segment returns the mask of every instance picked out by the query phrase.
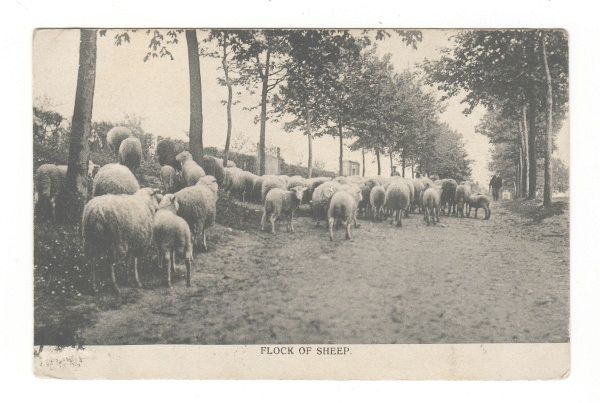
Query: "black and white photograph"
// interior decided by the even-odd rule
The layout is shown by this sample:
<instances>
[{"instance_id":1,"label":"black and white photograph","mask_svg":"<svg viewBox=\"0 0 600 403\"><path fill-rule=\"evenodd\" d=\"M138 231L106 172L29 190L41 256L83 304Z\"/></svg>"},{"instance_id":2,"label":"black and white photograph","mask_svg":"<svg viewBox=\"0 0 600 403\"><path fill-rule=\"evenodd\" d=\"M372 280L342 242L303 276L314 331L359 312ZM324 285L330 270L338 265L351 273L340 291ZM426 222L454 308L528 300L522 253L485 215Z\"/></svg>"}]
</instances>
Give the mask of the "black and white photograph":
<instances>
[{"instance_id":1,"label":"black and white photograph","mask_svg":"<svg viewBox=\"0 0 600 403\"><path fill-rule=\"evenodd\" d=\"M386 28L345 29L41 28L33 32L32 70L34 355L52 347L159 345L419 345L509 343L566 343L570 342L569 179L569 33L562 29L416 29Z\"/></svg>"}]
</instances>

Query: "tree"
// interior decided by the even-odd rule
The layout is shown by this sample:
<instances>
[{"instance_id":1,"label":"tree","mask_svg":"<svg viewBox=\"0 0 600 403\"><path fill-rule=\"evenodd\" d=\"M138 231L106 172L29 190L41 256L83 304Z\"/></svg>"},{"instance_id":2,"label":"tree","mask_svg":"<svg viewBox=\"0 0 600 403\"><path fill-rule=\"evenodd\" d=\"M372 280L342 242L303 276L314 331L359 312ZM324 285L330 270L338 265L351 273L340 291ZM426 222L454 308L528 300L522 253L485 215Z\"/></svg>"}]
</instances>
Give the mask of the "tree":
<instances>
[{"instance_id":1,"label":"tree","mask_svg":"<svg viewBox=\"0 0 600 403\"><path fill-rule=\"evenodd\" d=\"M87 196L87 185L89 154L88 136L90 136L95 82L97 45L96 41L97 29L80 29L79 65L72 124L69 146L69 156L67 172L64 190L59 196L57 202L57 210L60 221L79 222Z\"/></svg>"},{"instance_id":2,"label":"tree","mask_svg":"<svg viewBox=\"0 0 600 403\"><path fill-rule=\"evenodd\" d=\"M552 165L553 189L555 192L559 192L563 193L569 191L569 168L563 163L561 159L554 157L552 159Z\"/></svg>"},{"instance_id":3,"label":"tree","mask_svg":"<svg viewBox=\"0 0 600 403\"><path fill-rule=\"evenodd\" d=\"M428 83L438 85L438 89L445 91L449 97L464 94L463 100L468 106L464 113L470 113L478 104L490 109L502 109L515 120L523 120L521 134L526 135L528 160L525 165L529 173L528 188L528 198L534 198L536 194L537 178L538 133L542 127L546 127L546 146L552 141L556 128L549 125L550 121L540 121L538 116L543 113L544 106L549 107L555 120L560 121L565 117L568 98L568 75L567 40L563 31L517 30L465 31L454 38L455 46L444 51L442 57L434 62L426 61L423 66L428 75ZM547 46L546 53L549 74L545 74L543 45ZM548 94L551 87L551 102L541 94ZM545 181L551 183L551 176L545 176ZM539 41L543 33L547 41ZM549 160L549 155L545 152L545 158ZM548 77L556 78L549 82Z\"/></svg>"}]
</instances>

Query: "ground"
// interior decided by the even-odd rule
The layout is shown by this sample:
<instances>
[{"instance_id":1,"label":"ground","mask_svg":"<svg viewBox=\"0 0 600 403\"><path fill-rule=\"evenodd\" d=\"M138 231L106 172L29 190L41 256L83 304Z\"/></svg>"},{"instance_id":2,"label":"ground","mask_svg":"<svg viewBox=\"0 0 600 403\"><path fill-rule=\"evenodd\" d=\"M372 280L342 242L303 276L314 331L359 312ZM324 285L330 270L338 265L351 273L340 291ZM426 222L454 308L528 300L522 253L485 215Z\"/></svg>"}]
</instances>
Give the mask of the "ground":
<instances>
[{"instance_id":1,"label":"ground","mask_svg":"<svg viewBox=\"0 0 600 403\"><path fill-rule=\"evenodd\" d=\"M307 215L297 218L295 233L286 233L284 224L277 235L259 231L259 206L234 204L228 207L229 214L221 214L220 223L210 230L209 252L197 255L193 262L192 287L186 287L181 266L172 289L164 287L153 260L146 261L143 275L144 289L123 287L121 297L111 295L107 287L96 296L88 294L82 268L75 274L81 281L61 292L55 280L47 280L49 268L38 260L51 258L40 252L40 242L61 241L60 237L44 238L36 225L36 285L35 324L36 344L146 344L165 343L204 344L333 343L469 343L502 342L565 342L569 340L568 200L561 200L551 209L543 209L534 202L494 202L490 221L442 216L440 225L427 227L420 214L403 220L402 229L385 223L360 220L361 227L353 230L353 240L346 241L342 230L335 232L335 242L330 242L325 227L317 228ZM77 256L78 250L66 252Z\"/></svg>"}]
</instances>

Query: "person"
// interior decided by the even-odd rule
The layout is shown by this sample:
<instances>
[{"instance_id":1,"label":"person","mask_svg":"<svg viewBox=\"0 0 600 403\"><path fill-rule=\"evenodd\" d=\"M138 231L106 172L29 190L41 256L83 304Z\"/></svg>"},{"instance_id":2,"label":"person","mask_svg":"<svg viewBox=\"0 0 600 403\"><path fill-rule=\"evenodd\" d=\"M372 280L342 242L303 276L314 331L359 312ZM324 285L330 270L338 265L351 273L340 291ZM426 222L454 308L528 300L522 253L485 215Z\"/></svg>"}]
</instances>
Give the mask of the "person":
<instances>
[{"instance_id":1,"label":"person","mask_svg":"<svg viewBox=\"0 0 600 403\"><path fill-rule=\"evenodd\" d=\"M496 174L492 176L492 177L489 184L493 198L494 201L499 201L500 191L502 187L502 178L498 175Z\"/></svg>"},{"instance_id":2,"label":"person","mask_svg":"<svg viewBox=\"0 0 600 403\"><path fill-rule=\"evenodd\" d=\"M392 169L391 176L400 176L400 173L397 171L396 166L392 166Z\"/></svg>"}]
</instances>

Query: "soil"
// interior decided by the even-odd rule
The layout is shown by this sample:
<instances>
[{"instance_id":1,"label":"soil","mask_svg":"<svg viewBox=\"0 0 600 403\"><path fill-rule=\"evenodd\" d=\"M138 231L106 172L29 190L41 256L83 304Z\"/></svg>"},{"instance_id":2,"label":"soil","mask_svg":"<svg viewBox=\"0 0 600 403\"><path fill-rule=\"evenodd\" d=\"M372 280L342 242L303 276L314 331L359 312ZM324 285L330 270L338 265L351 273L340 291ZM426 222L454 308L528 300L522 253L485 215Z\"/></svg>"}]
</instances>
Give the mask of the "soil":
<instances>
[{"instance_id":1,"label":"soil","mask_svg":"<svg viewBox=\"0 0 600 403\"><path fill-rule=\"evenodd\" d=\"M179 268L172 288L160 284L162 275L149 263L141 269L145 289L122 287L122 297L112 296L106 290L98 296L88 295L55 301L50 298L36 298L36 332L53 324L65 327L72 319L73 339L80 344L248 344L287 343L446 343L541 342L565 342L569 340L569 264L568 201L563 201L552 211L542 214L535 202L505 202L493 203L491 220L442 216L440 225L428 227L418 213L404 219L401 229L387 223L359 220L361 227L352 230L353 240L344 240L344 230L335 231L332 243L324 227L316 228L313 220L304 214L295 221L295 233L286 233L284 224L276 235L259 231L260 206L236 204L246 212L243 222L228 215L209 231L209 252L196 255L192 263L192 287L185 287L183 265Z\"/></svg>"}]
</instances>

